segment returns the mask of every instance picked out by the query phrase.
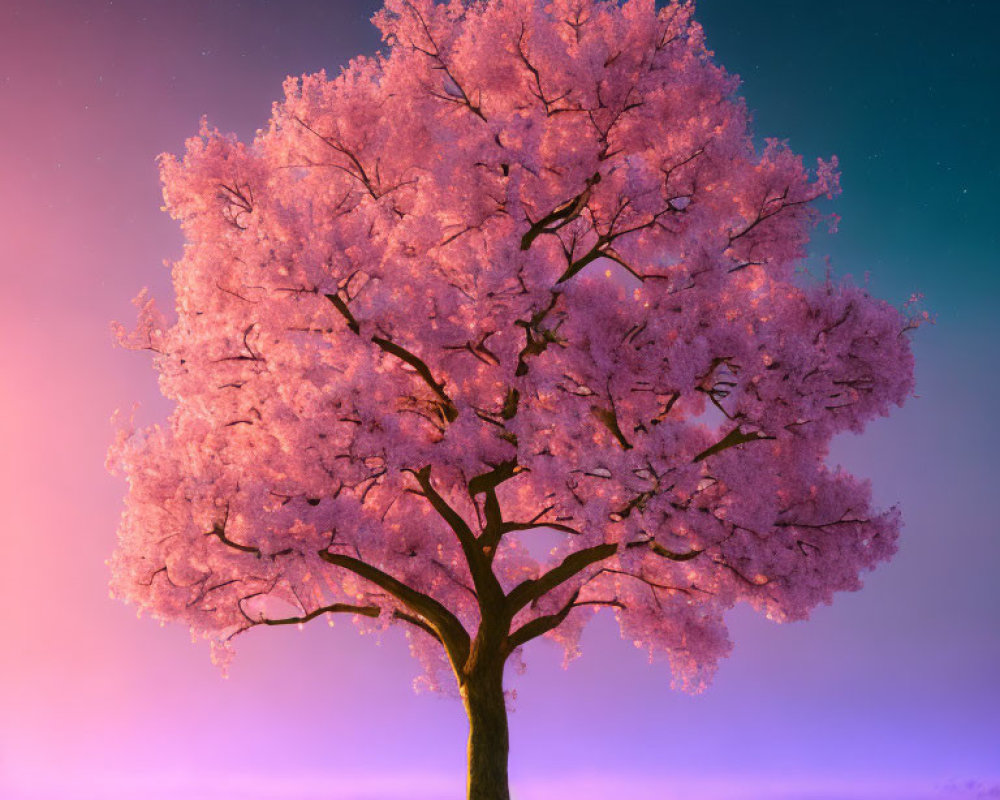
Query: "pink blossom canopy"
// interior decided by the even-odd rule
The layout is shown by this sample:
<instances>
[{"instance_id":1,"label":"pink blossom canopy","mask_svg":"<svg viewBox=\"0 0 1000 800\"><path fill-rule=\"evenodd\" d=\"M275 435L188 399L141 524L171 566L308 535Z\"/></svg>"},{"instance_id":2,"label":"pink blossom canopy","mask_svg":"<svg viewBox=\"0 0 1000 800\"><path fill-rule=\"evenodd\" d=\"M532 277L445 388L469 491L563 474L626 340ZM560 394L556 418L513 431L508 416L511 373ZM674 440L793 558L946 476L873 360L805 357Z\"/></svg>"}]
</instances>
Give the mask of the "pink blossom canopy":
<instances>
[{"instance_id":1,"label":"pink blossom canopy","mask_svg":"<svg viewBox=\"0 0 1000 800\"><path fill-rule=\"evenodd\" d=\"M496 0L486 3L389 0L375 18L388 47L384 55L356 59L333 80L321 73L287 81L267 127L247 145L204 125L181 158L161 158L166 208L184 227L187 248L173 268L177 319L172 324L142 295L138 327L118 334L127 346L152 350L163 393L177 404L166 427L121 434L110 459L130 480L113 571L114 593L223 645L248 628L347 612L368 630L403 624L433 686L453 655L440 646L451 619L474 634L480 622L484 562L510 599L511 652L539 634L558 640L573 654L584 622L604 606L617 615L624 637L669 657L676 684L698 690L730 647L722 614L742 600L777 620L800 619L894 552L899 514L872 508L869 484L824 463L831 437L885 414L913 391L908 331L918 320L848 283L811 281L798 272L816 214L811 201L838 192L835 158L810 171L782 142L755 150L735 79L713 63L689 3L656 10L653 0ZM558 533L560 543L540 561L526 542Z\"/></svg>"}]
</instances>

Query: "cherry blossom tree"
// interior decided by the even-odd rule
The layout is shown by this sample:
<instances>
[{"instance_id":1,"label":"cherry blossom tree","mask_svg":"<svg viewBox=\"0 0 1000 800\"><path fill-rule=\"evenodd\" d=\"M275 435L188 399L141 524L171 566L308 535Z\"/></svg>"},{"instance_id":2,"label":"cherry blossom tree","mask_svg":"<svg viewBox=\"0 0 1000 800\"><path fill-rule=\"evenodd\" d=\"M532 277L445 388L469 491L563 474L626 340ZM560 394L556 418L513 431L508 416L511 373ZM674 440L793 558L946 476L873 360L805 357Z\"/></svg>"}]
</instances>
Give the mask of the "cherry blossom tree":
<instances>
[{"instance_id":1,"label":"cherry blossom tree","mask_svg":"<svg viewBox=\"0 0 1000 800\"><path fill-rule=\"evenodd\" d=\"M152 351L163 393L177 404L167 425L137 432L124 425L108 460L128 477L128 494L112 566L114 594L211 640L217 657L228 659L234 638L254 628L349 614L363 631L404 628L428 687L458 692L470 719L468 796L477 800L508 798L504 668L530 641L547 636L573 657L585 622L605 607L636 646L667 655L675 686L700 691L731 647L722 615L741 601L777 620L799 620L893 553L900 523L898 511L873 509L869 484L824 463L831 437L885 414L913 391L909 331L923 320L907 306L897 309L847 282L813 279L799 270L817 213L813 201L839 191L835 158L810 170L779 140L755 149L737 80L713 62L689 2L656 9L653 0L388 0L375 18L386 52L356 59L334 79L321 73L287 81L268 125L247 145L204 124L181 158L160 159L166 207L186 232L186 251L173 268L177 320L169 321L143 293L135 329L117 329L123 345ZM547 557L535 558L531 537L559 536Z\"/></svg>"}]
</instances>

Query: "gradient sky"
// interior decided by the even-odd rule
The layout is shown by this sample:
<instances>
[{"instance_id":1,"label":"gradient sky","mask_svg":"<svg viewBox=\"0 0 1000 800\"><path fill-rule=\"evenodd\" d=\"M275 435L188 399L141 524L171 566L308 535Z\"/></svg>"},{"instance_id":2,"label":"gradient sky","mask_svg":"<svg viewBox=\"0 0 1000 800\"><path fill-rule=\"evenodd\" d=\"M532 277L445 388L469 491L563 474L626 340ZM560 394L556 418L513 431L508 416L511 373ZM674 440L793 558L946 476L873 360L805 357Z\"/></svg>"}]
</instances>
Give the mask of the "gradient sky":
<instances>
[{"instance_id":1,"label":"gradient sky","mask_svg":"<svg viewBox=\"0 0 1000 800\"><path fill-rule=\"evenodd\" d=\"M253 632L243 639L227 681L179 626L162 628L107 597L108 570L125 484L103 472L112 411L141 401L140 422L162 421L168 411L145 357L113 348L108 321L134 319L129 300L145 285L164 300L172 296L163 260L180 255L181 233L162 211L154 158L196 132L200 115L245 139L265 123L285 75L336 69L354 54L376 50L372 0L1 0L0 5L0 796L6 800L116 800L133 797L232 800L443 800L463 796L465 720L458 702L411 692L416 669L398 631L377 640L355 636L349 622ZM739 608L729 616L736 647L707 693L695 698L671 692L665 664L650 664L602 617L584 635L584 656L563 672L560 651L544 642L529 647L512 722L511 782L516 800L626 798L641 800L907 800L1000 797L1000 534L995 507L999 440L994 407L1000 376L988 360L1000 339L996 300L1000 284L996 211L1000 3L938 0L700 0L698 12L719 61L742 78L758 135L785 138L809 160L836 153L843 169L843 195L828 207L843 216L839 234L815 239L816 259L829 253L836 273L870 274L871 290L897 304L919 291L938 321L916 336L919 397L863 435L837 440L833 459L872 479L879 504L901 504L906 526L897 558L866 579L866 588L817 611L810 622L780 627Z\"/></svg>"}]
</instances>

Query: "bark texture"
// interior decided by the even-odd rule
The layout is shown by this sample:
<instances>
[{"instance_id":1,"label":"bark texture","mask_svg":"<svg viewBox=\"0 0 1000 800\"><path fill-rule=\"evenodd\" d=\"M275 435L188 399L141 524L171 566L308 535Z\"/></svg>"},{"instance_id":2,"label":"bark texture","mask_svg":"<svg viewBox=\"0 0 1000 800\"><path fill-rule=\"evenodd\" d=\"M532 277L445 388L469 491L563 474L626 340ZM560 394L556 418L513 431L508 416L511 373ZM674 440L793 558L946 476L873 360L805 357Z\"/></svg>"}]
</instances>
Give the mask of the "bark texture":
<instances>
[{"instance_id":1,"label":"bark texture","mask_svg":"<svg viewBox=\"0 0 1000 800\"><path fill-rule=\"evenodd\" d=\"M508 762L509 746L507 713L503 693L503 661L497 661L476 669L470 675L462 689L463 700L469 720L467 800L509 800L508 775Z\"/></svg>"}]
</instances>

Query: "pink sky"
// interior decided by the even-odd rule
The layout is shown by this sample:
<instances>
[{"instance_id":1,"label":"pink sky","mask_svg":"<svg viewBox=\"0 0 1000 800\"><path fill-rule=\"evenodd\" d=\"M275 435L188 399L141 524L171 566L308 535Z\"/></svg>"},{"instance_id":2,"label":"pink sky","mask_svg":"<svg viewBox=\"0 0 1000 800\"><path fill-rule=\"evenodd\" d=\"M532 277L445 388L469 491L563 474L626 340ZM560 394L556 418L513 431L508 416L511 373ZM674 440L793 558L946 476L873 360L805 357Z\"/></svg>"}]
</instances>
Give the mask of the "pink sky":
<instances>
[{"instance_id":1,"label":"pink sky","mask_svg":"<svg viewBox=\"0 0 1000 800\"><path fill-rule=\"evenodd\" d=\"M109 321L132 319L131 297L147 284L161 299L171 296L162 260L179 254L180 234L160 208L154 156L180 149L202 114L245 137L264 122L285 74L334 66L377 43L366 22L372 2L198 3L13 1L0 10L0 606L0 795L5 800L116 800L120 798L380 798L460 797L464 783L464 720L458 703L411 692L416 669L398 635L378 643L355 635L348 621L245 636L227 681L209 663L207 649L178 628L161 628L107 597L107 570L125 486L103 471L112 411L140 400L139 422L161 421L167 412L144 357L112 348ZM740 609L731 617L736 649L707 693L696 698L670 692L666 665L651 665L603 619L587 632L583 658L562 672L559 652L543 643L530 649L512 720L512 784L515 798L696 798L706 800L913 800L1000 796L1000 658L997 525L987 502L995 495L997 429L989 389L998 382L974 356L976 342L998 340L994 314L981 301L974 269L938 298L941 320L917 346L919 401L838 447L834 457L873 481L880 504L900 503L907 523L899 556L868 579L864 592L840 598L805 625L775 626ZM895 302L919 288L905 268L887 265L879 286ZM850 244L852 203L848 192L837 208ZM837 65L811 65L822 81Z\"/></svg>"}]
</instances>

